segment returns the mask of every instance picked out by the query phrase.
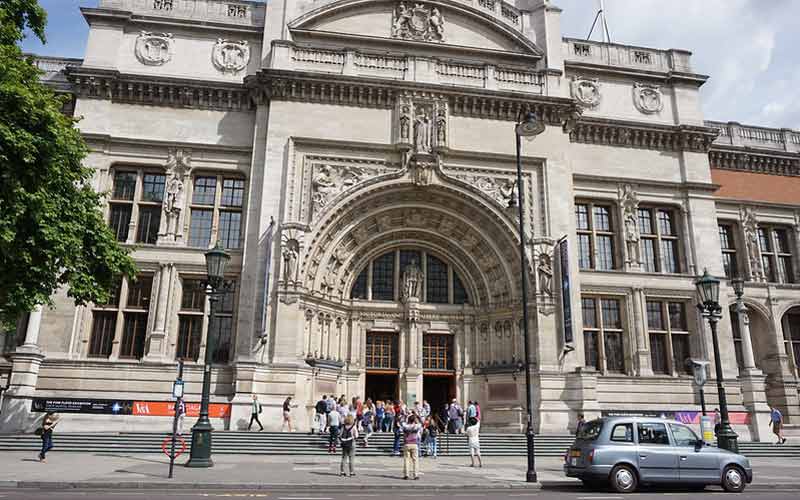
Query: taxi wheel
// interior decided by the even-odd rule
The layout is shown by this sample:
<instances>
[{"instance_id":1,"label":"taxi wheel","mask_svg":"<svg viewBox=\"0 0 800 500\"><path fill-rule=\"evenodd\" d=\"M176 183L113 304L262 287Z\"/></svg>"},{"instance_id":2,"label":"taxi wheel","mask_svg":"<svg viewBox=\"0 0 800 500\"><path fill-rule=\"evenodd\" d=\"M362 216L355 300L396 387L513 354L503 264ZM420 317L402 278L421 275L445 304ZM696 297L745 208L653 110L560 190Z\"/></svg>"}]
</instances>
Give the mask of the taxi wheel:
<instances>
[{"instance_id":1,"label":"taxi wheel","mask_svg":"<svg viewBox=\"0 0 800 500\"><path fill-rule=\"evenodd\" d=\"M738 493L743 491L746 485L746 478L742 469L735 465L729 465L723 470L722 477L722 486L725 491L733 493Z\"/></svg>"},{"instance_id":2,"label":"taxi wheel","mask_svg":"<svg viewBox=\"0 0 800 500\"><path fill-rule=\"evenodd\" d=\"M619 493L631 493L637 490L638 484L638 478L633 468L627 465L617 465L612 470L610 474L610 484L613 490Z\"/></svg>"}]
</instances>

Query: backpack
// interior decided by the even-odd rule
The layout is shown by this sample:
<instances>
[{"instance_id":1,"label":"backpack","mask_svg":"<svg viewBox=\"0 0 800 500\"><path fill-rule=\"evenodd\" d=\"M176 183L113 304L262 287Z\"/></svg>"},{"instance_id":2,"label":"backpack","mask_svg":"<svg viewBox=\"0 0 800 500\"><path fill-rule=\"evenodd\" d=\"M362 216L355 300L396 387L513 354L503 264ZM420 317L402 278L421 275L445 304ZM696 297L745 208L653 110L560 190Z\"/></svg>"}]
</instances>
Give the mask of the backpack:
<instances>
[{"instance_id":1,"label":"backpack","mask_svg":"<svg viewBox=\"0 0 800 500\"><path fill-rule=\"evenodd\" d=\"M352 447L355 441L351 439L353 436L353 430L354 426L349 427L345 425L342 429L340 436L340 440L342 448L348 449Z\"/></svg>"}]
</instances>

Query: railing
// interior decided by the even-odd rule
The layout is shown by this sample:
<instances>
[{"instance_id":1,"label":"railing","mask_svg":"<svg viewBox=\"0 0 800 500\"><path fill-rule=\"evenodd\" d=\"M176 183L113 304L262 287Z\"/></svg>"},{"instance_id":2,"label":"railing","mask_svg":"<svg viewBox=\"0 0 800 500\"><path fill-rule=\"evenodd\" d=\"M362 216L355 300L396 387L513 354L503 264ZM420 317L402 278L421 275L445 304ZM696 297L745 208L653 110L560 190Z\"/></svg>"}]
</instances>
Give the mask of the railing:
<instances>
[{"instance_id":1,"label":"railing","mask_svg":"<svg viewBox=\"0 0 800 500\"><path fill-rule=\"evenodd\" d=\"M705 121L706 126L718 129L720 133L714 144L728 145L793 152L800 152L800 132L787 129L782 129L744 125L734 122Z\"/></svg>"},{"instance_id":2,"label":"railing","mask_svg":"<svg viewBox=\"0 0 800 500\"><path fill-rule=\"evenodd\" d=\"M319 49L294 48L292 52L292 59L297 62L303 62L315 64L332 65L336 65L340 66L344 65L345 59L345 55L343 52Z\"/></svg>"},{"instance_id":3,"label":"railing","mask_svg":"<svg viewBox=\"0 0 800 500\"><path fill-rule=\"evenodd\" d=\"M541 75L531 72L527 72L522 70L518 70L505 68L497 68L495 75L495 78L498 82L499 86L503 87L508 85L519 86L540 86L544 84Z\"/></svg>"},{"instance_id":4,"label":"railing","mask_svg":"<svg viewBox=\"0 0 800 500\"><path fill-rule=\"evenodd\" d=\"M82 63L82 59L62 58L39 56L34 56L34 63L37 68L47 73L59 73L65 70L69 66L78 66Z\"/></svg>"},{"instance_id":5,"label":"railing","mask_svg":"<svg viewBox=\"0 0 800 500\"><path fill-rule=\"evenodd\" d=\"M379 70L383 70L399 72L405 72L408 68L408 63L405 57L378 55L360 54L356 54L354 64L358 67Z\"/></svg>"},{"instance_id":6,"label":"railing","mask_svg":"<svg viewBox=\"0 0 800 500\"><path fill-rule=\"evenodd\" d=\"M445 80L449 80L453 79L460 80L474 80L482 82L486 79L486 70L484 66L473 65L445 62L439 61L436 65L436 72L440 77L444 77ZM478 82L469 82L473 84Z\"/></svg>"},{"instance_id":7,"label":"railing","mask_svg":"<svg viewBox=\"0 0 800 500\"><path fill-rule=\"evenodd\" d=\"M665 72L673 71L686 72L691 72L690 61L690 53L676 49L663 50L605 43L589 40L582 40L563 38L562 53L566 61L588 63L609 66L615 66Z\"/></svg>"},{"instance_id":8,"label":"railing","mask_svg":"<svg viewBox=\"0 0 800 500\"><path fill-rule=\"evenodd\" d=\"M260 27L264 25L265 9L265 3L248 0L194 0L190 2L181 0L99 0L99 7L103 8L123 10L152 16L172 18L195 19L241 25Z\"/></svg>"},{"instance_id":9,"label":"railing","mask_svg":"<svg viewBox=\"0 0 800 500\"><path fill-rule=\"evenodd\" d=\"M486 10L503 19L507 22L518 27L520 24L520 11L512 5L501 0L477 0L476 5Z\"/></svg>"}]
</instances>

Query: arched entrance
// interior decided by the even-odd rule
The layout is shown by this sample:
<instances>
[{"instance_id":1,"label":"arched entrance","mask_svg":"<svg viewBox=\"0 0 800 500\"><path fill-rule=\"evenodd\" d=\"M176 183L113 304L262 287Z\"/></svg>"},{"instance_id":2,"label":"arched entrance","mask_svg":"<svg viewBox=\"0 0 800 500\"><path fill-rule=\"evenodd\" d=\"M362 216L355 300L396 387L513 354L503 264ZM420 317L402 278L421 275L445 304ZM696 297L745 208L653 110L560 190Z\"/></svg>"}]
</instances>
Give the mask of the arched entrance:
<instances>
[{"instance_id":1,"label":"arched entrance","mask_svg":"<svg viewBox=\"0 0 800 500\"><path fill-rule=\"evenodd\" d=\"M786 353L789 358L790 365L794 375L800 378L800 306L794 306L785 312L781 322L784 344Z\"/></svg>"}]
</instances>

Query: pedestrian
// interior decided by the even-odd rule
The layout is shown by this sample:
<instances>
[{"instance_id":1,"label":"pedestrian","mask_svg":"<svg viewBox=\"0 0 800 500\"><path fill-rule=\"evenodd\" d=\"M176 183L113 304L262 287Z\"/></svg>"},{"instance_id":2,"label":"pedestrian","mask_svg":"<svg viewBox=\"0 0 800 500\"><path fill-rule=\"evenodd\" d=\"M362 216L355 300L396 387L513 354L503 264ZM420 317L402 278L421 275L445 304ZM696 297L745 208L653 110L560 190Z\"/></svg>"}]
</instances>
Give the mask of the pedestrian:
<instances>
[{"instance_id":1,"label":"pedestrian","mask_svg":"<svg viewBox=\"0 0 800 500\"><path fill-rule=\"evenodd\" d=\"M575 434L580 435L582 429L586 423L585 418L583 413L579 413L577 417L576 428Z\"/></svg>"},{"instance_id":2,"label":"pedestrian","mask_svg":"<svg viewBox=\"0 0 800 500\"><path fill-rule=\"evenodd\" d=\"M263 426L259 419L259 415L262 411L262 407L258 399L256 393L252 394L251 417L248 427L248 431L251 429L253 422L259 423L260 431L263 431Z\"/></svg>"},{"instance_id":3,"label":"pedestrian","mask_svg":"<svg viewBox=\"0 0 800 500\"><path fill-rule=\"evenodd\" d=\"M450 428L449 409L449 404L445 403L440 410L439 414L441 421L443 425L443 432L448 433Z\"/></svg>"},{"instance_id":4,"label":"pedestrian","mask_svg":"<svg viewBox=\"0 0 800 500\"><path fill-rule=\"evenodd\" d=\"M340 476L346 476L345 468L346 464L349 465L349 474L351 477L355 476L354 467L354 463L356 447L355 444L358 437L358 429L353 415L348 415L345 419L344 427L342 427L339 440L340 440L342 451L342 457L340 465Z\"/></svg>"},{"instance_id":5,"label":"pedestrian","mask_svg":"<svg viewBox=\"0 0 800 500\"><path fill-rule=\"evenodd\" d=\"M382 425L382 432L389 432L393 431L393 424L395 417L394 409L394 405L389 401L385 407L385 410Z\"/></svg>"},{"instance_id":6,"label":"pedestrian","mask_svg":"<svg viewBox=\"0 0 800 500\"><path fill-rule=\"evenodd\" d=\"M327 418L326 420L327 402L327 396L323 395L321 399L316 403L315 408L315 420L314 424L311 429L311 434L314 434L314 426L316 426L319 434L322 435L325 429Z\"/></svg>"},{"instance_id":7,"label":"pedestrian","mask_svg":"<svg viewBox=\"0 0 800 500\"><path fill-rule=\"evenodd\" d=\"M466 420L468 426L469 422L473 419L477 420L477 409L473 401L469 400L468 403L466 414Z\"/></svg>"},{"instance_id":8,"label":"pedestrian","mask_svg":"<svg viewBox=\"0 0 800 500\"><path fill-rule=\"evenodd\" d=\"M473 418L469 423L466 432L468 438L471 462L471 467L475 467L476 460L477 458L477 466L482 468L479 434L480 426L479 422Z\"/></svg>"},{"instance_id":9,"label":"pedestrian","mask_svg":"<svg viewBox=\"0 0 800 500\"><path fill-rule=\"evenodd\" d=\"M428 400L423 400L422 407L422 411L421 409L420 416L424 419L426 419L431 416L431 409L430 404L426 401Z\"/></svg>"},{"instance_id":10,"label":"pedestrian","mask_svg":"<svg viewBox=\"0 0 800 500\"><path fill-rule=\"evenodd\" d=\"M714 413L714 432L715 436L717 436L721 427L721 415L718 408L715 408Z\"/></svg>"},{"instance_id":11,"label":"pedestrian","mask_svg":"<svg viewBox=\"0 0 800 500\"><path fill-rule=\"evenodd\" d=\"M47 412L43 420L41 428L36 432L41 435L42 445L39 455L39 461L42 463L46 463L46 453L53 448L53 433L54 429L60 420L60 416L54 412Z\"/></svg>"},{"instance_id":12,"label":"pedestrian","mask_svg":"<svg viewBox=\"0 0 800 500\"><path fill-rule=\"evenodd\" d=\"M439 430L436 416L432 416L428 417L428 423L427 427L428 431L428 441L427 445L428 449L428 456L429 456L435 459L438 458L438 446L437 439Z\"/></svg>"},{"instance_id":13,"label":"pedestrian","mask_svg":"<svg viewBox=\"0 0 800 500\"><path fill-rule=\"evenodd\" d=\"M182 436L184 422L186 410L185 400L181 397L178 400L177 409L178 413L177 416L177 423L176 427L177 427L176 431L178 436Z\"/></svg>"},{"instance_id":14,"label":"pedestrian","mask_svg":"<svg viewBox=\"0 0 800 500\"><path fill-rule=\"evenodd\" d=\"M402 426L404 425L406 416L402 410L403 405L398 401L396 401L394 407L394 419L392 425L392 429L394 433L393 448L392 456L400 456L400 452L402 435Z\"/></svg>"},{"instance_id":15,"label":"pedestrian","mask_svg":"<svg viewBox=\"0 0 800 500\"><path fill-rule=\"evenodd\" d=\"M474 401L474 404L476 408L476 419L479 423L481 420L481 411L480 406L478 401Z\"/></svg>"},{"instance_id":16,"label":"pedestrian","mask_svg":"<svg viewBox=\"0 0 800 500\"><path fill-rule=\"evenodd\" d=\"M342 419L340 412L333 410L327 416L327 423L329 435L329 453L332 454L336 452L336 447L339 436L339 432Z\"/></svg>"},{"instance_id":17,"label":"pedestrian","mask_svg":"<svg viewBox=\"0 0 800 500\"><path fill-rule=\"evenodd\" d=\"M770 422L772 426L773 433L777 436L778 440L776 444L783 444L786 442L786 438L783 435L783 419L782 414L777 407L771 406L770 409Z\"/></svg>"},{"instance_id":18,"label":"pedestrian","mask_svg":"<svg viewBox=\"0 0 800 500\"><path fill-rule=\"evenodd\" d=\"M291 405L292 397L290 396L286 398L283 404L283 420L281 428L281 431L283 431L284 427L288 427L288 432L294 432L292 427L291 414Z\"/></svg>"},{"instance_id":19,"label":"pedestrian","mask_svg":"<svg viewBox=\"0 0 800 500\"><path fill-rule=\"evenodd\" d=\"M458 434L462 433L462 425L464 413L463 410L455 398L452 401L448 410L448 413L451 424L451 433Z\"/></svg>"},{"instance_id":20,"label":"pedestrian","mask_svg":"<svg viewBox=\"0 0 800 500\"><path fill-rule=\"evenodd\" d=\"M370 398L368 398L365 403L363 407L362 427L364 430L364 446L369 448L369 439L373 432L374 418L375 412L375 408Z\"/></svg>"},{"instance_id":21,"label":"pedestrian","mask_svg":"<svg viewBox=\"0 0 800 500\"><path fill-rule=\"evenodd\" d=\"M418 446L421 427L417 422L417 416L412 414L408 416L406 423L402 425L402 430L404 441L403 455L404 457L404 475L403 479L409 479L409 473L414 480L419 479L418 470L419 453Z\"/></svg>"},{"instance_id":22,"label":"pedestrian","mask_svg":"<svg viewBox=\"0 0 800 500\"><path fill-rule=\"evenodd\" d=\"M376 402L375 408L374 427L376 432L384 432L383 427L383 422L385 417L386 409L382 400Z\"/></svg>"}]
</instances>

